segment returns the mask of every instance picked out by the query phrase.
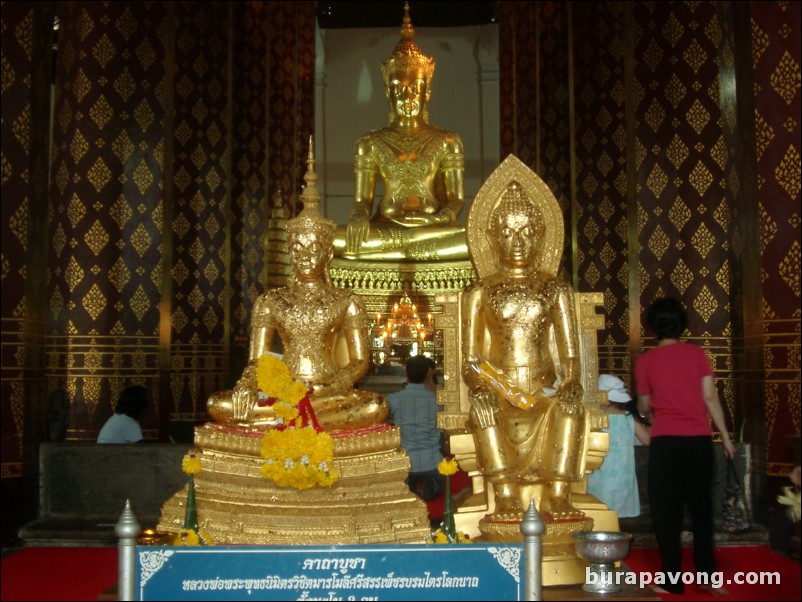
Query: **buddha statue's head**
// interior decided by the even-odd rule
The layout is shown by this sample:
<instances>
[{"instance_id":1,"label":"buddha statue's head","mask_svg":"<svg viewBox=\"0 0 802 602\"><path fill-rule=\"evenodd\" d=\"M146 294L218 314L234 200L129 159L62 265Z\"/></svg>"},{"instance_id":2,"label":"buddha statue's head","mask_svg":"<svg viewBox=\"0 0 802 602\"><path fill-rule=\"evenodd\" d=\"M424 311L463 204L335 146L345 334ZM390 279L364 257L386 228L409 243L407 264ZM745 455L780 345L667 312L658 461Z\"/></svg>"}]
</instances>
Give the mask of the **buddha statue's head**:
<instances>
[{"instance_id":1,"label":"buddha statue's head","mask_svg":"<svg viewBox=\"0 0 802 602\"><path fill-rule=\"evenodd\" d=\"M409 5L405 2L405 14L401 31L401 39L388 59L381 64L385 87L385 92L390 104L390 122L394 121L397 117L406 118L414 118L420 116L427 120L426 104L429 100L431 92L431 85L435 64L434 59L424 54L414 41L414 30L409 14Z\"/></svg>"},{"instance_id":2,"label":"buddha statue's head","mask_svg":"<svg viewBox=\"0 0 802 602\"><path fill-rule=\"evenodd\" d=\"M512 182L503 193L500 203L493 209L490 218L490 227L487 233L491 243L498 251L501 264L513 267L531 267L537 259L541 250L541 243L545 230L544 219L539 209L529 199L518 182Z\"/></svg>"},{"instance_id":3,"label":"buddha statue's head","mask_svg":"<svg viewBox=\"0 0 802 602\"><path fill-rule=\"evenodd\" d=\"M294 275L301 280L324 275L333 255L333 240L337 223L327 219L318 212L316 208L306 206L297 217L287 221L288 243L288 250Z\"/></svg>"},{"instance_id":4,"label":"buddha statue's head","mask_svg":"<svg viewBox=\"0 0 802 602\"><path fill-rule=\"evenodd\" d=\"M286 228L288 235L288 249L294 276L301 280L314 278L325 274L334 250L333 242L336 229L336 222L326 218L318 211L317 206L320 201L320 194L316 186L317 177L314 168L313 143L311 137L307 162L308 168L304 177L306 184L300 196L303 206L302 211L294 218L287 221Z\"/></svg>"}]
</instances>

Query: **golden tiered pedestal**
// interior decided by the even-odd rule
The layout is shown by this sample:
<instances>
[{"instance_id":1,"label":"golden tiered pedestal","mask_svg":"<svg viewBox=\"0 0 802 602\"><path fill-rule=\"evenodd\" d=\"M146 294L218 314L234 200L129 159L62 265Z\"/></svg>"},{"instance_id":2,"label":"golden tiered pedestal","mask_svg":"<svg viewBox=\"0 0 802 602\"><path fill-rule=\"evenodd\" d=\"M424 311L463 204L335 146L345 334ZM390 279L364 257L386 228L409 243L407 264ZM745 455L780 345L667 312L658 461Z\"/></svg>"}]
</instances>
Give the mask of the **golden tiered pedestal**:
<instances>
[{"instance_id":1,"label":"golden tiered pedestal","mask_svg":"<svg viewBox=\"0 0 802 602\"><path fill-rule=\"evenodd\" d=\"M409 459L400 447L400 432L397 427L378 425L357 431L332 431L335 450L334 465L341 478L333 487L315 487L305 490L277 487L272 481L261 476L260 470L264 461L260 455L262 432L255 429L231 427L208 423L195 429L195 445L201 453L203 471L195 476L196 500L200 527L208 531L216 544L277 545L407 543L423 543L431 532L426 505L411 493L404 482L409 470ZM177 493L164 504L157 530L177 533L183 525L187 488Z\"/></svg>"}]
</instances>

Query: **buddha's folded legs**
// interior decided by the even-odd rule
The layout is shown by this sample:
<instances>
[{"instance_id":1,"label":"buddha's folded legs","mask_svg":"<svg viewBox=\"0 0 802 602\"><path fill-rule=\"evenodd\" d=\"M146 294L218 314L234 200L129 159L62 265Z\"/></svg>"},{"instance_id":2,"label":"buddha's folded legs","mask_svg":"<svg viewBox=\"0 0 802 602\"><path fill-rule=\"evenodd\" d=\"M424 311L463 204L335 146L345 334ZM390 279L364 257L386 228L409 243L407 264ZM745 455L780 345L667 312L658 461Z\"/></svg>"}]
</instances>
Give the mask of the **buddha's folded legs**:
<instances>
[{"instance_id":1,"label":"buddha's folded legs","mask_svg":"<svg viewBox=\"0 0 802 602\"><path fill-rule=\"evenodd\" d=\"M354 390L350 394L324 399L310 399L319 425L326 430L356 429L382 423L387 416L388 408L385 398L379 394L371 392ZM214 393L209 399L207 406L211 418L217 423L232 426L270 427L278 425L272 405L256 403L252 405L245 420L239 419L235 416L231 390Z\"/></svg>"},{"instance_id":2,"label":"buddha's folded legs","mask_svg":"<svg viewBox=\"0 0 802 602\"><path fill-rule=\"evenodd\" d=\"M386 399L380 394L368 391L354 390L351 394L324 400L314 399L312 401L316 417L321 427L328 431L335 430L348 430L362 428L384 422L389 410Z\"/></svg>"},{"instance_id":3,"label":"buddha's folded legs","mask_svg":"<svg viewBox=\"0 0 802 602\"><path fill-rule=\"evenodd\" d=\"M490 427L481 428L472 415L471 428L476 444L478 462L486 479L493 485L495 500L494 520L509 520L522 513L521 489L524 483L539 482L545 486L539 509L541 513L561 518L575 518L583 515L570 505L569 496L570 483L580 479L583 434L585 429L586 415L582 406L570 413L562 412L555 399L544 414L532 415L528 424L518 412L514 419L509 416Z\"/></svg>"}]
</instances>

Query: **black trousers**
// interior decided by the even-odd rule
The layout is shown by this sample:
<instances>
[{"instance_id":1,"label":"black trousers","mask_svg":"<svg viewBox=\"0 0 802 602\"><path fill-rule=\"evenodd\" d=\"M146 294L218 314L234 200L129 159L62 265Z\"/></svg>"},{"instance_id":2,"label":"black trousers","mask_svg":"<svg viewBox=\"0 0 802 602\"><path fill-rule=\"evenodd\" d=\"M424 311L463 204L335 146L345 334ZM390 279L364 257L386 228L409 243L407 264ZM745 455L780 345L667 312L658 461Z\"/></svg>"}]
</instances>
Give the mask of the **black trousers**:
<instances>
[{"instance_id":1,"label":"black trousers","mask_svg":"<svg viewBox=\"0 0 802 602\"><path fill-rule=\"evenodd\" d=\"M692 520L694 564L697 572L712 573L715 569L713 530L712 486L714 461L712 438L708 436L681 437L676 435L652 438L649 454L648 486L651 515L664 573L681 571L681 537L684 506L687 505ZM663 588L674 593L681 593L683 590L681 581L674 587L669 581Z\"/></svg>"}]
</instances>

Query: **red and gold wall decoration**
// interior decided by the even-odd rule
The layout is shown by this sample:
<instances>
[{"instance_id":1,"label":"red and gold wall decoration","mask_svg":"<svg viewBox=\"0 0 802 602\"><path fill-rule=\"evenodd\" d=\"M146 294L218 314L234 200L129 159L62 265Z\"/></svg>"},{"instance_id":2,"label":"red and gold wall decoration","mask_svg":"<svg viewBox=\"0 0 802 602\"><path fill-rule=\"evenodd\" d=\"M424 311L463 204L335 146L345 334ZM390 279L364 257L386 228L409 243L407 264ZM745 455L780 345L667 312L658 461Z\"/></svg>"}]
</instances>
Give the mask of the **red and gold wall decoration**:
<instances>
[{"instance_id":1,"label":"red and gold wall decoration","mask_svg":"<svg viewBox=\"0 0 802 602\"><path fill-rule=\"evenodd\" d=\"M53 402L69 400L67 438L93 441L124 385L147 385L153 402L143 421L147 439L166 440L172 424L204 422L207 394L232 385L246 354L250 307L267 286L269 248L264 234L273 197L291 214L296 211L314 119L315 2L82 2L3 3L2 168L2 477L12 479L35 474L39 442L52 437ZM567 236L562 273L581 291L603 291L606 327L599 340L600 370L618 375L632 386L632 360L652 342L642 327L642 312L658 295L678 295L690 310L689 339L704 346L714 362L731 431L763 447L757 470L769 475L785 474L790 466L790 444L800 429L800 3L630 2L567 3L551 1L499 3L501 153L515 153L551 185L564 211ZM54 16L59 24L53 53Z\"/></svg>"},{"instance_id":2,"label":"red and gold wall decoration","mask_svg":"<svg viewBox=\"0 0 802 602\"><path fill-rule=\"evenodd\" d=\"M705 347L713 363L732 434L757 445L756 469L765 474L786 474L790 467L789 441L799 434L799 119L800 28L791 20L799 16L799 3L761 3L759 11L741 3L681 2L522 3L500 2L501 155L513 152L543 176L563 205L570 242L562 270L579 290L604 292L606 328L599 341L600 371L616 374L634 386L631 376L634 358L653 342L641 323L645 309L656 298L667 294L682 299L689 311L688 339ZM744 45L743 24L751 16L752 55Z\"/></svg>"}]
</instances>

